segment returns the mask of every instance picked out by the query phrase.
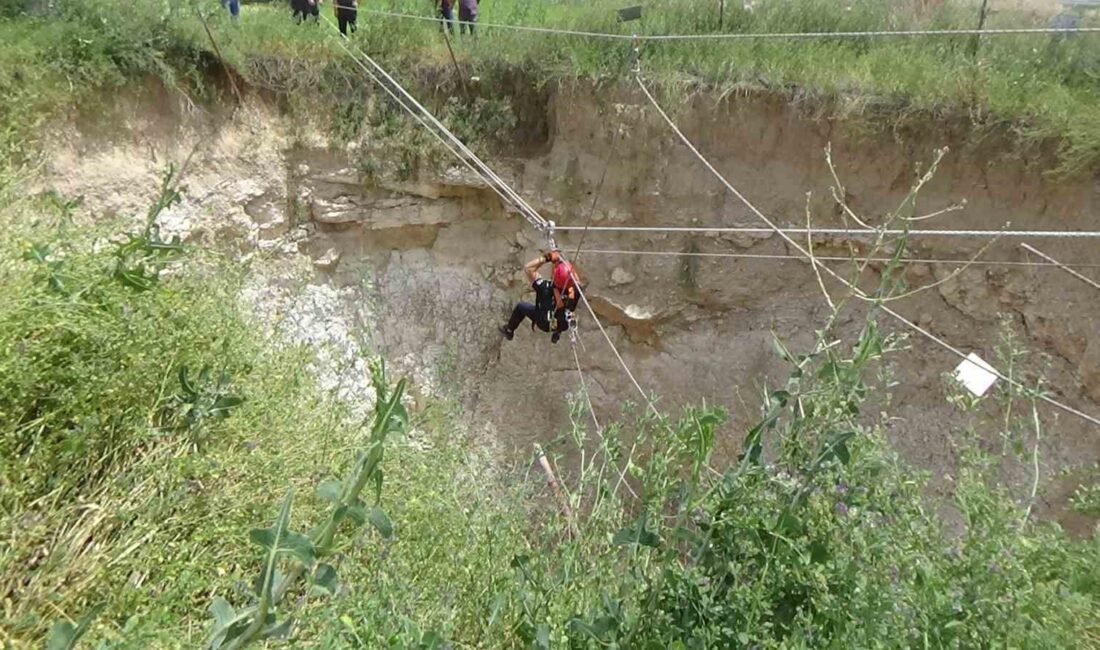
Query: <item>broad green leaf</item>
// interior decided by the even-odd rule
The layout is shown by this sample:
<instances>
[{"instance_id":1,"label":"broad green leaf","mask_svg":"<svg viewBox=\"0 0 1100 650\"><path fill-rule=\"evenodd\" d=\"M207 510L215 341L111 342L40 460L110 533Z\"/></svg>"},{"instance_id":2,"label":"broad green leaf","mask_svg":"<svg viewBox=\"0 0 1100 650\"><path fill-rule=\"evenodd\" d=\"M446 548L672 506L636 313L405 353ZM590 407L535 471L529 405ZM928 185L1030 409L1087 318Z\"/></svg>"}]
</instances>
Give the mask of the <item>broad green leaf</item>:
<instances>
[{"instance_id":1,"label":"broad green leaf","mask_svg":"<svg viewBox=\"0 0 1100 650\"><path fill-rule=\"evenodd\" d=\"M528 563L530 558L527 554L517 554L519 555L514 555L510 563L511 568L519 568L524 567Z\"/></svg>"},{"instance_id":2,"label":"broad green leaf","mask_svg":"<svg viewBox=\"0 0 1100 650\"><path fill-rule=\"evenodd\" d=\"M58 621L51 626L46 645L47 650L71 650L76 647L77 643L90 627L92 622L102 609L104 605L97 605L88 610L75 626L70 621Z\"/></svg>"},{"instance_id":3,"label":"broad green leaf","mask_svg":"<svg viewBox=\"0 0 1100 650\"><path fill-rule=\"evenodd\" d=\"M262 592L264 580L266 576L266 571L262 571L256 575L252 585L254 593L258 595ZM288 578L276 567L273 572L271 578L271 582L273 589L278 589L281 583Z\"/></svg>"},{"instance_id":4,"label":"broad green leaf","mask_svg":"<svg viewBox=\"0 0 1100 650\"><path fill-rule=\"evenodd\" d=\"M274 583L274 576L276 568L276 563L282 543L284 535L287 530L293 497L293 488L289 488L274 526L268 529L253 529L250 533L250 538L268 550L268 556L264 571L264 578L261 584L261 588L258 593L262 602L266 603Z\"/></svg>"},{"instance_id":5,"label":"broad green leaf","mask_svg":"<svg viewBox=\"0 0 1100 650\"><path fill-rule=\"evenodd\" d=\"M315 550L311 541L308 537L300 533L288 531L282 543L281 548L298 558L302 562L307 565L312 564L315 558Z\"/></svg>"},{"instance_id":6,"label":"broad green leaf","mask_svg":"<svg viewBox=\"0 0 1100 650\"><path fill-rule=\"evenodd\" d=\"M284 530L281 535L273 528L251 530L250 535L251 540L270 551L274 549L276 554L290 553L307 565L312 563L315 553L312 543L307 536L291 531Z\"/></svg>"},{"instance_id":7,"label":"broad green leaf","mask_svg":"<svg viewBox=\"0 0 1100 650\"><path fill-rule=\"evenodd\" d=\"M370 522L383 538L388 539L392 537L393 531L392 523L383 511L376 506L371 509L369 516Z\"/></svg>"},{"instance_id":8,"label":"broad green leaf","mask_svg":"<svg viewBox=\"0 0 1100 650\"><path fill-rule=\"evenodd\" d=\"M214 599L209 608L208 608L215 620L215 628L223 628L231 624L236 615L236 612L230 603L223 598L219 597Z\"/></svg>"},{"instance_id":9,"label":"broad green leaf","mask_svg":"<svg viewBox=\"0 0 1100 650\"><path fill-rule=\"evenodd\" d=\"M317 486L315 490L315 495L320 499L330 502L335 502L339 501L343 491L343 483L339 480L330 478L321 481Z\"/></svg>"},{"instance_id":10,"label":"broad green leaf","mask_svg":"<svg viewBox=\"0 0 1100 650\"><path fill-rule=\"evenodd\" d=\"M178 369L178 377L182 390L186 393L188 397L194 398L197 396L197 392L194 386L189 379L189 370L188 366L184 365Z\"/></svg>"},{"instance_id":11,"label":"broad green leaf","mask_svg":"<svg viewBox=\"0 0 1100 650\"><path fill-rule=\"evenodd\" d=\"M800 519L789 511L785 511L780 514L776 524L777 530L784 534L785 536L794 537L800 536L805 530L804 526Z\"/></svg>"},{"instance_id":12,"label":"broad green leaf","mask_svg":"<svg viewBox=\"0 0 1100 650\"><path fill-rule=\"evenodd\" d=\"M615 533L612 540L613 544L620 545L629 545L634 544L656 548L660 542L660 538L654 533L646 529L644 515L630 527L624 528Z\"/></svg>"},{"instance_id":13,"label":"broad green leaf","mask_svg":"<svg viewBox=\"0 0 1100 650\"><path fill-rule=\"evenodd\" d=\"M368 518L368 517L365 507L362 502L357 500L356 503L346 508L346 516L354 522L357 526L361 526L365 524Z\"/></svg>"},{"instance_id":14,"label":"broad green leaf","mask_svg":"<svg viewBox=\"0 0 1100 650\"><path fill-rule=\"evenodd\" d=\"M284 639L288 638L294 619L288 618L278 624L270 626L264 629L260 634L260 639Z\"/></svg>"},{"instance_id":15,"label":"broad green leaf","mask_svg":"<svg viewBox=\"0 0 1100 650\"><path fill-rule=\"evenodd\" d=\"M850 460L850 454L847 445L844 443L840 443L834 446L834 454L842 464L847 465Z\"/></svg>"},{"instance_id":16,"label":"broad green leaf","mask_svg":"<svg viewBox=\"0 0 1100 650\"><path fill-rule=\"evenodd\" d=\"M70 650L75 646L76 640L76 627L68 621L57 621L51 626L46 646L47 650Z\"/></svg>"},{"instance_id":17,"label":"broad green leaf","mask_svg":"<svg viewBox=\"0 0 1100 650\"><path fill-rule=\"evenodd\" d=\"M550 628L548 624L540 623L536 628L535 643L535 647L541 650L550 650Z\"/></svg>"},{"instance_id":18,"label":"broad green leaf","mask_svg":"<svg viewBox=\"0 0 1100 650\"><path fill-rule=\"evenodd\" d=\"M568 626L574 630L586 635L590 638L598 640L600 636L593 627L583 620L575 617L568 621Z\"/></svg>"},{"instance_id":19,"label":"broad green leaf","mask_svg":"<svg viewBox=\"0 0 1100 650\"><path fill-rule=\"evenodd\" d=\"M235 612L225 599L217 598L211 605L209 609L216 619L211 634L204 647L208 650L217 650L238 637L246 630L251 618L256 610L255 605ZM232 615L226 619L226 613L233 611Z\"/></svg>"},{"instance_id":20,"label":"broad green leaf","mask_svg":"<svg viewBox=\"0 0 1100 650\"><path fill-rule=\"evenodd\" d=\"M337 572L330 564L320 563L314 572L311 585L328 595L335 594L337 586Z\"/></svg>"},{"instance_id":21,"label":"broad green leaf","mask_svg":"<svg viewBox=\"0 0 1100 650\"><path fill-rule=\"evenodd\" d=\"M231 410L244 402L244 398L234 396L222 395L216 399L210 411L211 416L227 418Z\"/></svg>"}]
</instances>

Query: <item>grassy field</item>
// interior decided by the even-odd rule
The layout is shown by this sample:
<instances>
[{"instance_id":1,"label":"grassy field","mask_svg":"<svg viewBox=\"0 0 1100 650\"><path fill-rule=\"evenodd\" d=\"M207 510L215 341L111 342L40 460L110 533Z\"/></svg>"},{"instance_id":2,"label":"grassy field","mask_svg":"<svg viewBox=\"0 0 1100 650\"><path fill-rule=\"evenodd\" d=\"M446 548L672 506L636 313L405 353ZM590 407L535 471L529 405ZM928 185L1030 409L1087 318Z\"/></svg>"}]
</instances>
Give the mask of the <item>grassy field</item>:
<instances>
[{"instance_id":1,"label":"grassy field","mask_svg":"<svg viewBox=\"0 0 1100 650\"><path fill-rule=\"evenodd\" d=\"M545 444L550 458L566 453L583 460L563 477L563 495L547 489L540 474L492 463L470 432L481 429L452 404L435 401L410 414L400 407L399 378L377 375L375 411L363 422L312 377L312 350L274 341L239 299L241 268L215 254L162 241L137 218L76 227L66 198L26 193L43 127L60 114L151 76L214 100L208 38L194 11L216 3L72 1L55 14L0 20L0 125L8 163L0 167L0 537L0 645L65 649L79 643L95 648L294 647L345 648L818 648L1100 647L1100 541L1069 539L1058 527L1030 520L1031 497L989 482L1000 459L980 452L981 435L1001 435L1021 455L1047 422L1030 391L999 391L1007 415L954 433L964 452L950 500L932 503L923 495L927 477L901 464L884 439L885 359L904 343L877 331L871 314L861 335L834 347L776 353L791 365L788 382L772 390L736 464L711 467L720 410L694 407L664 419L626 414L600 431L589 427L578 401L573 426ZM851 42L661 45L646 50L646 68L674 93L691 85L800 84L824 94L850 92L868 120L897 120L896 110L966 112L982 127L1011 124L1024 138L1063 137L1065 165L1092 165L1095 154L1094 40L989 40L972 61L963 42ZM248 5L238 26L213 13L210 23L226 62L254 82L275 69L304 110L321 106L316 87L353 94L356 76L324 27L295 26L275 7ZM535 81L568 76L623 76L625 48L575 39L553 40L486 30L478 39L456 39L457 54L474 74L498 66L524 66ZM813 1L731 14L726 29L849 29L883 25L965 24L965 15L949 8L922 19L879 1L844 9ZM366 19L355 41L425 89L450 60L433 26ZM607 4L489 2L482 20L616 30ZM711 5L654 4L644 27L653 32L714 30ZM948 530L940 512L957 512L961 526ZM975 409L973 399L951 395L960 410Z\"/></svg>"},{"instance_id":2,"label":"grassy field","mask_svg":"<svg viewBox=\"0 0 1100 650\"><path fill-rule=\"evenodd\" d=\"M676 92L688 92L699 84L721 94L735 88L796 92L802 101L815 99L846 118L888 128L907 120L961 119L973 125L975 140L993 131L1010 134L1022 149L1051 138L1061 141L1059 157L1062 173L1091 168L1100 154L1100 35L1090 34L1067 39L1047 36L993 36L984 38L973 56L971 37L886 39L653 42L643 45L643 71ZM925 13L911 5L865 0L842 4L823 0L806 0L794 3L760 3L751 14L735 7L727 12L723 32L830 31L974 27L976 9L945 3ZM510 63L521 67L538 80L577 77L628 78L628 43L564 36L484 29L479 39L455 39L456 56L477 75L479 67ZM714 4L665 0L647 4L641 23L618 24L613 17L621 2L536 3L496 0L484 4L481 21L620 33L666 34L719 32ZM269 6L246 7L241 29L220 31L237 65L257 52L315 59L334 55L328 34L286 25L285 12ZM371 53L383 56L400 75L424 64L448 66L448 54L436 25L365 14L355 42ZM994 14L987 24L991 27L1019 27L1045 24L1021 13ZM432 15L429 2L364 5L404 13Z\"/></svg>"},{"instance_id":3,"label":"grassy field","mask_svg":"<svg viewBox=\"0 0 1100 650\"><path fill-rule=\"evenodd\" d=\"M736 89L786 93L854 121L886 129L908 121L968 123L975 142L994 132L1008 135L1022 152L1050 140L1057 143L1058 173L1073 173L1093 168L1100 154L1100 34L1083 34L1069 39L1041 35L984 37L974 55L971 37L665 42L644 44L643 71L675 95L706 87L719 94ZM33 134L40 123L79 99L82 90L123 83L136 75L154 74L189 87L211 43L196 15L206 11L221 53L236 70L261 82L274 67L284 74L296 73L325 90L341 91L327 76L303 71L331 64L362 84L368 83L335 42L332 26L293 26L282 2L245 5L239 24L232 24L213 2L166 0L118 5L116 0L92 0L69 4L64 16L0 22L0 115L13 115L5 141L9 150ZM472 76L504 66L521 67L533 82L565 78L628 79L628 43L484 28L477 39L455 38L455 55ZM827 0L802 0L798 2L760 2L752 12L729 6L721 32L829 31L974 27L976 8L948 2L923 11L918 3L859 0L841 4ZM490 0L481 8L480 21L621 33L706 33L719 31L716 4L681 0L658 0L646 5L642 22L621 24L614 19L620 3L601 0L587 3ZM384 60L400 78L415 80L424 69L448 69L451 59L436 24L363 14L354 43ZM1007 10L990 16L988 27L1042 26L1047 19ZM364 8L433 16L433 4L426 1L364 3ZM1084 25L1100 24L1086 17Z\"/></svg>"}]
</instances>

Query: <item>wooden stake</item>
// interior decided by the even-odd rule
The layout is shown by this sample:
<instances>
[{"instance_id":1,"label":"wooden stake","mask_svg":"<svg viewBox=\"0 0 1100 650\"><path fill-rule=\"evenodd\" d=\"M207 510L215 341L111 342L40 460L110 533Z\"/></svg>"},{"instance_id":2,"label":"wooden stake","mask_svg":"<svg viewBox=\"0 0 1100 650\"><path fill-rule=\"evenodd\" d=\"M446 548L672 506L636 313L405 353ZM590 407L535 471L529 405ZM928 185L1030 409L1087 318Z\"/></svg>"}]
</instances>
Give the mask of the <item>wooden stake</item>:
<instances>
[{"instance_id":1,"label":"wooden stake","mask_svg":"<svg viewBox=\"0 0 1100 650\"><path fill-rule=\"evenodd\" d=\"M239 105L243 105L243 97L235 81L234 74L227 64L218 47L212 32L209 27L205 15L200 11L197 12L201 22L208 37L215 53L226 72L234 92L238 100Z\"/></svg>"},{"instance_id":2,"label":"wooden stake","mask_svg":"<svg viewBox=\"0 0 1100 650\"><path fill-rule=\"evenodd\" d=\"M570 539L576 539L578 536L574 521L573 513L569 503L568 498L557 479L551 466L543 450L540 445L536 444L535 449L536 457L539 463L547 477L547 483L553 489L561 504L561 508L567 523L567 533Z\"/></svg>"},{"instance_id":3,"label":"wooden stake","mask_svg":"<svg viewBox=\"0 0 1100 650\"><path fill-rule=\"evenodd\" d=\"M448 24L444 19L442 32L451 59L457 75L461 82L464 93L468 103L472 102L472 98L468 87L466 77L456 60L448 34ZM453 21L449 24L453 25Z\"/></svg>"}]
</instances>

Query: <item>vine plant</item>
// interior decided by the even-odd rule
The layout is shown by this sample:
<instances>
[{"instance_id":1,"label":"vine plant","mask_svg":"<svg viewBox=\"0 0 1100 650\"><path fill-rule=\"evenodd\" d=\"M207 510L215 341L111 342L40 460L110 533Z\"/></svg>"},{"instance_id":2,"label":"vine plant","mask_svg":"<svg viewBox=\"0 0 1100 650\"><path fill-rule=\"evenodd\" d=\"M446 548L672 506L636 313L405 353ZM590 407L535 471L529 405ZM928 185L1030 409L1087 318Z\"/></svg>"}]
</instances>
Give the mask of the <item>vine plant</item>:
<instances>
[{"instance_id":1,"label":"vine plant","mask_svg":"<svg viewBox=\"0 0 1100 650\"><path fill-rule=\"evenodd\" d=\"M406 384L403 378L390 389L383 361L372 364L372 382L375 393L375 408L368 420L370 428L363 448L343 480L327 479L319 483L316 490L318 496L332 503L332 509L324 522L307 534L296 532L289 527L294 491L288 489L277 518L271 527L250 530L250 539L266 551L263 570L255 583L255 603L238 609L221 597L215 599L209 609L214 619L212 630L205 646L208 650L237 650L261 639L284 637L289 634L294 619L286 617L279 621L276 608L289 591L299 585L302 578L308 577L308 587L330 594L336 591L337 575L335 567L324 561L332 554L337 532L346 521L357 527L369 522L378 533L386 538L392 536L393 526L380 506L382 484L384 447L387 435L404 433L408 425L408 415L402 401ZM363 501L362 494L368 488L370 507ZM292 568L285 574L278 568L287 564Z\"/></svg>"}]
</instances>

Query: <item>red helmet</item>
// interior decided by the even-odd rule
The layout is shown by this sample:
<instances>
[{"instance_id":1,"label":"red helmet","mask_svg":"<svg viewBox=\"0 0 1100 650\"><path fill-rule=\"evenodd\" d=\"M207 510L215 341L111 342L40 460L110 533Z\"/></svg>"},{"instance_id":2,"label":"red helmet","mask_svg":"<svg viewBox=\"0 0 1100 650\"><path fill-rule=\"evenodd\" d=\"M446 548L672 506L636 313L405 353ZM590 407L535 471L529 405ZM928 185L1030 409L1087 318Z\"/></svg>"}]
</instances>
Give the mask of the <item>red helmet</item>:
<instances>
[{"instance_id":1,"label":"red helmet","mask_svg":"<svg viewBox=\"0 0 1100 650\"><path fill-rule=\"evenodd\" d=\"M556 289L563 292L574 284L573 277L573 267L571 263L563 261L554 265L553 272L553 284Z\"/></svg>"}]
</instances>

